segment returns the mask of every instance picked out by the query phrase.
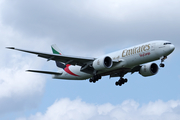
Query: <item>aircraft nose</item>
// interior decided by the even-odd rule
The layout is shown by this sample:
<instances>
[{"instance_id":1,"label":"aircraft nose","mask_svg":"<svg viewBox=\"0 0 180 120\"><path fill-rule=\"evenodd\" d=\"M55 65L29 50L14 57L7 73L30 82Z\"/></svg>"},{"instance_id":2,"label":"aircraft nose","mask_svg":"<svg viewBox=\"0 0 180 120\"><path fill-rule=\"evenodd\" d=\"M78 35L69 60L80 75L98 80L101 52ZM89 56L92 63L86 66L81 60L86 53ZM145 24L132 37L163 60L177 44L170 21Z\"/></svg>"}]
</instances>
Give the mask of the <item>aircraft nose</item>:
<instances>
[{"instance_id":1,"label":"aircraft nose","mask_svg":"<svg viewBox=\"0 0 180 120\"><path fill-rule=\"evenodd\" d=\"M174 51L175 47L172 43L170 46L170 50L173 51Z\"/></svg>"}]
</instances>

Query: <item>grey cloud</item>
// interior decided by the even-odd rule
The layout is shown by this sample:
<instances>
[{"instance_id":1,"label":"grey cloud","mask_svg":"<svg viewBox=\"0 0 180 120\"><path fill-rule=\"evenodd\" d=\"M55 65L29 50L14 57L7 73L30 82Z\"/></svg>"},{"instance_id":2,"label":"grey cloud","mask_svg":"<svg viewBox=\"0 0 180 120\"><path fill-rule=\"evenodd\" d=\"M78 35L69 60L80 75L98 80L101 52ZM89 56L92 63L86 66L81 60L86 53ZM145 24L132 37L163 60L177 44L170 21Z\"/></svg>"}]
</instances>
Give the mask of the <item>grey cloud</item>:
<instances>
[{"instance_id":1,"label":"grey cloud","mask_svg":"<svg viewBox=\"0 0 180 120\"><path fill-rule=\"evenodd\" d=\"M33 109L37 108L41 100L42 94L41 92L35 93L37 92L33 91L34 93L34 95L28 93L28 92L25 94L17 93L13 93L11 90L12 94L12 95L8 97L2 97L0 100L0 107L1 105L0 112L0 117L4 115L6 115L12 113L16 113L29 109Z\"/></svg>"},{"instance_id":2,"label":"grey cloud","mask_svg":"<svg viewBox=\"0 0 180 120\"><path fill-rule=\"evenodd\" d=\"M8 62L9 66L1 66L0 71L0 96L0 116L8 113L15 112L24 111L22 110L36 108L41 99L42 96L45 83L44 78L36 75L32 74L25 73L25 70L30 67L31 61L31 60L24 59L24 61L19 61L21 60L17 58L13 58L17 60L13 61L14 60L8 60Z\"/></svg>"},{"instance_id":3,"label":"grey cloud","mask_svg":"<svg viewBox=\"0 0 180 120\"><path fill-rule=\"evenodd\" d=\"M139 1L134 3L133 1L128 2L122 1L104 1L100 0L96 1L80 1L75 2L71 0L63 1L24 1L20 0L17 2L8 1L4 2L2 10L2 19L4 24L9 25L23 33L31 37L49 38L56 43L64 46L68 46L75 47L79 53L83 48L87 53L90 49L94 52L100 49L106 49L110 47L110 45L118 48L121 46L127 46L129 42L136 43L144 42L152 40L160 39L164 39L169 40L179 46L179 34L178 32L180 28L179 20L180 20L178 7L177 7L180 3L174 0L170 3L167 1L161 1L163 0L147 2Z\"/></svg>"},{"instance_id":4,"label":"grey cloud","mask_svg":"<svg viewBox=\"0 0 180 120\"><path fill-rule=\"evenodd\" d=\"M0 60L1 70L2 71L8 70L8 68L17 70L20 72L1 72L0 83L0 106L6 106L11 103L12 105L7 107L4 112L13 111L18 111L24 109L25 107L32 108L27 105L32 103L32 106L36 106L43 92L44 78L40 78L32 74L28 75L24 72L25 68L27 67L37 66L37 68L41 68L44 63L40 61L34 61L31 56L27 57L24 53L11 52L7 52L4 47L11 45L23 48L48 52L50 51L50 45L56 43L66 53L70 53L76 55L96 56L102 54L108 50L110 51L134 44L156 39L164 39L172 41L175 45L179 47L179 34L180 24L179 7L180 3L176 0L171 0L170 4L167 0L152 0L149 2L144 2L144 0L133 2L134 0L126 1L128 0L88 0L86 1L82 0L76 1L70 0L62 1L56 0L52 1L44 0L35 0L27 1L21 0L15 1L9 0L5 0L0 3L0 21L1 55L2 59ZM99 118L108 118L109 111L102 111L102 114L97 117ZM124 115L121 109L114 110L114 106L110 105L115 112L110 111L117 116L116 112L119 111ZM135 101L135 106L130 104L134 111L136 110L138 105ZM178 113L179 107L175 107L174 111ZM2 114L3 108L1 108L0 113ZM32 101L34 97L39 98ZM23 82L25 86L21 86ZM93 105L93 109L97 108ZM17 76L22 75L22 78ZM30 85L36 88L29 87ZM21 107L17 108L18 104ZM9 75L13 76L11 79ZM33 78L36 82L32 81ZM4 78L1 76L7 76Z\"/></svg>"},{"instance_id":5,"label":"grey cloud","mask_svg":"<svg viewBox=\"0 0 180 120\"><path fill-rule=\"evenodd\" d=\"M43 45L45 45L45 43L40 42L40 38L39 41L33 40L29 38L24 39L23 35L14 30L10 27L4 26L0 21L0 43L1 41L0 50L1 57L0 62L0 107L0 118L4 115L12 113L14 113L30 109L36 108L42 97L43 92L45 83L44 79L45 79L42 75L40 78L40 76L33 74L29 74L24 71L27 69L32 68L32 66L36 66L33 68L39 68L44 64L40 59L34 60L33 61L33 56L26 55L22 53L18 53L17 51L11 51L5 48L6 47L11 45L12 46L17 46L28 49L31 48L38 49L36 48L43 49ZM31 42L35 42L32 45ZM48 45L48 40L47 43ZM37 46L34 45L39 45Z\"/></svg>"}]
</instances>

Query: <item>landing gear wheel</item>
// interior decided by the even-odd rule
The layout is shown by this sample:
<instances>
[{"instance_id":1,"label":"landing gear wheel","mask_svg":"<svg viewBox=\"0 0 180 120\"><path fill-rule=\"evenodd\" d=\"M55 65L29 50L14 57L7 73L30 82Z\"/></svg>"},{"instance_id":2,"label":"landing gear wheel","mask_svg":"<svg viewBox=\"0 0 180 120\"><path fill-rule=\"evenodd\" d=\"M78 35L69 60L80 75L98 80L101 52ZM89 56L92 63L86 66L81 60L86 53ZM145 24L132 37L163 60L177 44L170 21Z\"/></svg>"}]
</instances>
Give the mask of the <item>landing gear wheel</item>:
<instances>
[{"instance_id":1,"label":"landing gear wheel","mask_svg":"<svg viewBox=\"0 0 180 120\"><path fill-rule=\"evenodd\" d=\"M100 79L101 79L101 76L100 75L96 75L92 77L89 79L89 82L93 83L92 82L94 83Z\"/></svg>"},{"instance_id":2,"label":"landing gear wheel","mask_svg":"<svg viewBox=\"0 0 180 120\"><path fill-rule=\"evenodd\" d=\"M161 63L160 66L161 67L165 67L165 64Z\"/></svg>"},{"instance_id":3,"label":"landing gear wheel","mask_svg":"<svg viewBox=\"0 0 180 120\"><path fill-rule=\"evenodd\" d=\"M115 82L115 85L118 86L119 85L120 86L128 81L129 80L121 78L120 80Z\"/></svg>"},{"instance_id":4,"label":"landing gear wheel","mask_svg":"<svg viewBox=\"0 0 180 120\"><path fill-rule=\"evenodd\" d=\"M92 82L94 81L91 79L89 79L90 84Z\"/></svg>"},{"instance_id":5,"label":"landing gear wheel","mask_svg":"<svg viewBox=\"0 0 180 120\"><path fill-rule=\"evenodd\" d=\"M163 56L161 59L160 67L165 67L165 64L163 64L164 60L167 59L167 56Z\"/></svg>"},{"instance_id":6,"label":"landing gear wheel","mask_svg":"<svg viewBox=\"0 0 180 120\"><path fill-rule=\"evenodd\" d=\"M95 81L97 80L93 80L93 83L97 82Z\"/></svg>"},{"instance_id":7,"label":"landing gear wheel","mask_svg":"<svg viewBox=\"0 0 180 120\"><path fill-rule=\"evenodd\" d=\"M115 85L118 86L119 84L118 80L116 83L115 81Z\"/></svg>"},{"instance_id":8,"label":"landing gear wheel","mask_svg":"<svg viewBox=\"0 0 180 120\"><path fill-rule=\"evenodd\" d=\"M125 84L128 80L126 79L124 79Z\"/></svg>"}]
</instances>

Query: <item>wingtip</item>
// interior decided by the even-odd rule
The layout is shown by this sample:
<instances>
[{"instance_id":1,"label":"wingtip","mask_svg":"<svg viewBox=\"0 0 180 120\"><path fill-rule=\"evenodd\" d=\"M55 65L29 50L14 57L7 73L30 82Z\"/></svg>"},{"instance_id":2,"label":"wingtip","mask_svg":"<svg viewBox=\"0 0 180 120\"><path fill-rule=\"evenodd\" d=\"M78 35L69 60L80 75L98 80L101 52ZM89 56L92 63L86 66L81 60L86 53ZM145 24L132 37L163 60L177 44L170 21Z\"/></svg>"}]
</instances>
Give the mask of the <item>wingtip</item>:
<instances>
[{"instance_id":1,"label":"wingtip","mask_svg":"<svg viewBox=\"0 0 180 120\"><path fill-rule=\"evenodd\" d=\"M5 47L8 49L16 49L13 47Z\"/></svg>"}]
</instances>

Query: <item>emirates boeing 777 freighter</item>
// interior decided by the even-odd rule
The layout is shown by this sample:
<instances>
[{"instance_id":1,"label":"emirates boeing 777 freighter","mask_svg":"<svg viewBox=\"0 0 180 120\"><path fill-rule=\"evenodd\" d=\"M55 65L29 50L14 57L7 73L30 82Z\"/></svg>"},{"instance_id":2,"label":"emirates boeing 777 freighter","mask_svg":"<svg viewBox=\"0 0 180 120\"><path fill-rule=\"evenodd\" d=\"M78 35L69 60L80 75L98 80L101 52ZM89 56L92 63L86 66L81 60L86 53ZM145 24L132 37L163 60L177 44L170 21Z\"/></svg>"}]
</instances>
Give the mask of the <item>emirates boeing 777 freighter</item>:
<instances>
[{"instance_id":1,"label":"emirates boeing 777 freighter","mask_svg":"<svg viewBox=\"0 0 180 120\"><path fill-rule=\"evenodd\" d=\"M124 75L128 73L128 72L132 73L137 72L143 76L145 77L155 75L158 71L158 66L156 63L152 63L152 61L161 60L160 67L164 67L166 65L162 64L167 57L169 55L174 51L175 47L173 44L167 41L152 41L150 42L149 42L138 45L128 48L111 53L104 55L101 56L97 58L83 57L64 55L59 50L55 44L51 46L53 53L54 54L33 51L15 48L13 47L7 47L8 49L12 49L38 55L38 57L41 57L47 59L48 61L51 60L55 61L57 66L60 70L57 72L46 71L34 70L28 70L26 71L32 72L48 74L52 74L55 79L79 80L84 80L89 79L89 81L94 83L99 80L102 76L106 76L108 75L111 77L120 77L120 78L115 84L120 86L128 81L126 80L128 79L124 79Z\"/></svg>"}]
</instances>

